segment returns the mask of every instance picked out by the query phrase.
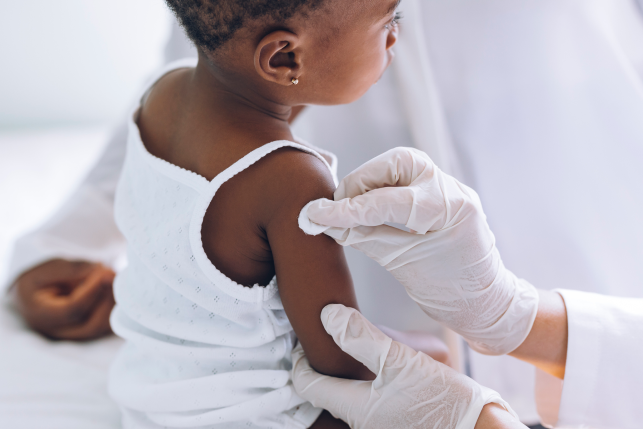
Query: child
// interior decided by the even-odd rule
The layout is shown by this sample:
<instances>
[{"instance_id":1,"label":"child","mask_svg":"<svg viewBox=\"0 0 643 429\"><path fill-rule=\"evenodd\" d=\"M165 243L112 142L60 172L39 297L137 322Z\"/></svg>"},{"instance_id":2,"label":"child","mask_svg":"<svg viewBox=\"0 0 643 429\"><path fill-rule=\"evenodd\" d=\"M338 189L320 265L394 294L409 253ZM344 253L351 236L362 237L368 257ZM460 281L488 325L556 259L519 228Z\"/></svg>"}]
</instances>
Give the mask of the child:
<instances>
[{"instance_id":1,"label":"child","mask_svg":"<svg viewBox=\"0 0 643 429\"><path fill-rule=\"evenodd\" d=\"M198 64L188 60L171 65L156 78L129 122L128 152L116 198L116 221L127 239L129 267L117 276L114 287L117 304L111 319L113 330L127 341L111 370L110 394L122 406L124 428L198 427L219 428L343 428L347 425L298 398L289 381L290 357L295 332L314 368L329 375L357 379L373 379L373 373L338 348L319 321L322 308L330 302L357 307L351 279L341 247L327 236L307 236L299 229L297 219L306 202L324 197L331 198L335 188L334 157L294 139L288 123L304 104L338 105L356 100L378 80L392 59L391 48L396 40L396 0L166 0L199 50Z\"/></svg>"}]
</instances>

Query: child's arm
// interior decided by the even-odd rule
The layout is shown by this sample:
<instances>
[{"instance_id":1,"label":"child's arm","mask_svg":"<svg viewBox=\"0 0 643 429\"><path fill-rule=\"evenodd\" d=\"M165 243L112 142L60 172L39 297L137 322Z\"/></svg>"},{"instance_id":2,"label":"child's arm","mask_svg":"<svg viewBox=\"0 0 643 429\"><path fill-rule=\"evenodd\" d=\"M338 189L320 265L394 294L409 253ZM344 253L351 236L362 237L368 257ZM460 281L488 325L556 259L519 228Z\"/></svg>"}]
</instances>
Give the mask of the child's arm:
<instances>
[{"instance_id":1,"label":"child's arm","mask_svg":"<svg viewBox=\"0 0 643 429\"><path fill-rule=\"evenodd\" d=\"M330 173L320 160L306 153L290 150L279 154L271 160L281 167L272 169L275 175L271 179L271 201L265 227L274 261L280 294L285 310L313 368L322 374L355 379L373 379L374 375L363 365L341 351L324 329L320 319L321 310L329 303L340 303L357 309L357 303L349 270L341 247L332 239L324 235L308 236L298 227L298 215L305 204L312 200L324 197L331 199L335 188Z\"/></svg>"}]
</instances>

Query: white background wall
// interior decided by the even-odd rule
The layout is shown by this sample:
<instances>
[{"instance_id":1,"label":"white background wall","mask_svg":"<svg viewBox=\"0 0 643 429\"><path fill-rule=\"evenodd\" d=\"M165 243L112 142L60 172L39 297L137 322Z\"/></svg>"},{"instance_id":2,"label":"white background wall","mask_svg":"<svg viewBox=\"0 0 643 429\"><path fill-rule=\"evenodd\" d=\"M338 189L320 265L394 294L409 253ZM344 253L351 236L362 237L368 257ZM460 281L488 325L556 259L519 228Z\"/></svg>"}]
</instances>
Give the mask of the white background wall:
<instances>
[{"instance_id":1,"label":"white background wall","mask_svg":"<svg viewBox=\"0 0 643 429\"><path fill-rule=\"evenodd\" d=\"M0 0L0 130L50 127L55 126L108 124L117 120L146 76L161 63L163 45L169 35L170 13L162 0Z\"/></svg>"}]
</instances>

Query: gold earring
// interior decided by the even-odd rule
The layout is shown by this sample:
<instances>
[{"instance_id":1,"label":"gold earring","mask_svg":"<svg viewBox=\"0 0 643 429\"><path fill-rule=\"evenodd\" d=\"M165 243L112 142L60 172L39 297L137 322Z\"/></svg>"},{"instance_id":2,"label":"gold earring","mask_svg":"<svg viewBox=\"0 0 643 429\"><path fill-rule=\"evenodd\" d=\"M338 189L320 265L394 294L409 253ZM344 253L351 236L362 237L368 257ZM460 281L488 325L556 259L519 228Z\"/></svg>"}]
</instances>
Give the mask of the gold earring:
<instances>
[{"instance_id":1,"label":"gold earring","mask_svg":"<svg viewBox=\"0 0 643 429\"><path fill-rule=\"evenodd\" d=\"M298 78L293 77L291 80L291 81L293 85L297 85L299 82Z\"/></svg>"}]
</instances>

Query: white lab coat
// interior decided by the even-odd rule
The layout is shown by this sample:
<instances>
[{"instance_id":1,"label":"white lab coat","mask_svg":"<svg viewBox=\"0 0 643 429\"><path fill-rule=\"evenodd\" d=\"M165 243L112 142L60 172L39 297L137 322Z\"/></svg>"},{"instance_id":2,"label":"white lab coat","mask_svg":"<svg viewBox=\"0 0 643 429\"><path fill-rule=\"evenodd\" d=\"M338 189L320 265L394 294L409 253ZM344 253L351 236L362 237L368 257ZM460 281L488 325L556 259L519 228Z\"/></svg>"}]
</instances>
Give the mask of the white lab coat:
<instances>
[{"instance_id":1,"label":"white lab coat","mask_svg":"<svg viewBox=\"0 0 643 429\"><path fill-rule=\"evenodd\" d=\"M609 297L604 295L568 290L559 290L565 300L568 316L568 347L565 382L539 371L536 384L536 400L543 423L562 429L570 428L597 429L640 429L643 425L643 413L641 409L643 377L643 299Z\"/></svg>"},{"instance_id":2,"label":"white lab coat","mask_svg":"<svg viewBox=\"0 0 643 429\"><path fill-rule=\"evenodd\" d=\"M643 297L643 269L639 267L643 234L638 223L643 205L643 194L637 189L642 169L637 169L643 143L642 99L637 82L637 44L620 42L593 19L589 8L616 4L606 22L618 22L621 40L636 40L638 28L630 17L619 15L631 0L532 0L518 3L510 0L424 0L424 18L428 49L442 97L453 145L464 168L462 178L480 192L507 266L542 288L565 287ZM111 220L111 198L122 160L124 139L115 137L102 160L74 196L51 223L18 242L11 269L12 275L56 255L113 262L120 256L122 241ZM338 154L341 175L390 147L418 145L431 153L432 149L413 139L417 124L407 124L404 113L409 101L401 96L401 86L393 69L361 100L349 106L310 108L302 117L297 131L304 137ZM348 251L361 306L369 319L405 330L427 325L427 319L380 267L359 253ZM472 356L473 377L499 391L528 420L535 421L531 376L509 358L504 360ZM635 353L619 353L618 375L606 360L599 360L591 371L615 375L600 382L611 383L610 393L634 377L643 353L623 340L607 340L614 329L631 329L631 338L643 338L629 323L606 330L601 340ZM588 397L601 399L600 393L568 376L560 409L561 421L572 427L579 415L568 417L566 397L576 397L580 388ZM643 421L643 411L636 408L591 407L602 415L595 422L622 422L609 410L619 410L633 420ZM621 310L603 300L594 307L596 321ZM570 356L583 356L582 341L570 341ZM624 404L633 397L611 396L603 400L610 404ZM601 196L578 192L584 180ZM567 305L584 301L581 295L566 297ZM186 45L174 40L172 53L184 51ZM570 326L583 326L570 311ZM571 366L583 360L570 360L568 373L574 374Z\"/></svg>"},{"instance_id":3,"label":"white lab coat","mask_svg":"<svg viewBox=\"0 0 643 429\"><path fill-rule=\"evenodd\" d=\"M431 59L452 137L466 176L464 180L479 193L506 267L542 289L566 288L626 297L643 297L643 226L639 220L643 215L643 169L639 168L643 155L643 22L635 3L630 0L535 0L517 2L512 0L425 0L425 28ZM533 392L534 367L508 357L486 357L472 352L471 366L473 378L499 392L528 423L537 421Z\"/></svg>"}]
</instances>

